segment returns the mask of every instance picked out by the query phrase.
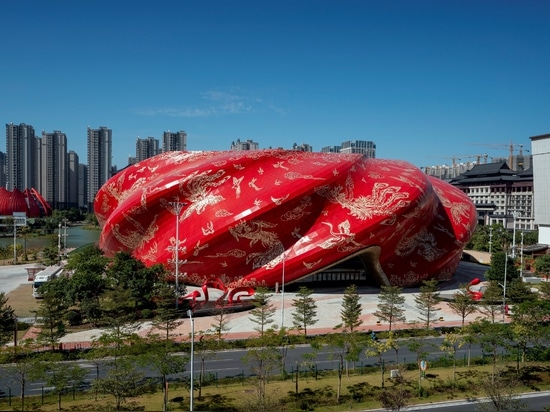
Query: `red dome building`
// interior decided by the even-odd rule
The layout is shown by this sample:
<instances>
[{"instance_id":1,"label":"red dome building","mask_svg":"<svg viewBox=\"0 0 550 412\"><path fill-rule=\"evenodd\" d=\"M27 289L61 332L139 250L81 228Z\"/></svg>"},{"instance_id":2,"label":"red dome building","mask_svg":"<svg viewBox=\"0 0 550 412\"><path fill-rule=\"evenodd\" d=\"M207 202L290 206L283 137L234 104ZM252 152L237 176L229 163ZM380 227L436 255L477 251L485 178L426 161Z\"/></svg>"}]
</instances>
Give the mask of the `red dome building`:
<instances>
[{"instance_id":1,"label":"red dome building","mask_svg":"<svg viewBox=\"0 0 550 412\"><path fill-rule=\"evenodd\" d=\"M24 212L29 218L48 216L52 214L52 208L40 194L33 188L22 191L16 188L11 192L3 187L0 187L0 216L12 216L14 212Z\"/></svg>"},{"instance_id":2,"label":"red dome building","mask_svg":"<svg viewBox=\"0 0 550 412\"><path fill-rule=\"evenodd\" d=\"M127 250L147 265L161 263L174 273L176 261L180 263L181 283L200 286L215 284L229 289L264 285L272 287L281 282L290 283L327 270L352 259L361 261L371 284L413 286L431 278L446 280L452 277L476 225L477 212L467 195L444 181L424 174L421 170L407 162L368 158L360 154L322 153L276 150L181 152L164 153L127 167L109 180L98 192L94 204L95 212L102 229L99 246L108 255Z\"/></svg>"}]
</instances>

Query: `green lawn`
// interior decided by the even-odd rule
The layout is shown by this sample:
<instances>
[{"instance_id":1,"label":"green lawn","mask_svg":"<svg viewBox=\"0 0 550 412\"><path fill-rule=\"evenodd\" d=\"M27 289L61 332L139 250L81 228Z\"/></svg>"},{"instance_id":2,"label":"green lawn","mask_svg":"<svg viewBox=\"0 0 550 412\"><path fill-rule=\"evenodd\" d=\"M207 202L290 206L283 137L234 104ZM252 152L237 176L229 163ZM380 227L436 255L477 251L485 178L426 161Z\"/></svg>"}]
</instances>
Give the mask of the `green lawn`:
<instances>
[{"instance_id":1,"label":"green lawn","mask_svg":"<svg viewBox=\"0 0 550 412\"><path fill-rule=\"evenodd\" d=\"M290 377L283 381L276 376L267 384L264 404L269 411L284 410L288 412L304 410L327 411L346 411L381 408L381 403L376 399L382 384L380 371L362 374L357 369L348 376L343 376L340 403L336 404L337 377L330 373L318 373L317 377L311 375L299 377L298 382ZM491 372L489 364L471 367L457 367L454 381L452 367L444 368L435 368L427 371L426 378L420 379L419 371L411 370L404 372L404 388L410 390L412 396L408 399L407 404L429 403L462 399L484 397L483 387ZM235 411L248 411L259 410L257 392L254 379L235 379L231 382L212 382L202 390L202 398L195 390L194 403L194 410ZM522 365L522 382L515 387L516 392L525 392L537 390L546 390L550 388L550 363L527 363ZM114 398L92 392L74 394L70 391L62 399L62 410L110 410L114 404ZM158 392L127 400L123 405L123 410L133 410L152 411L162 410L162 392ZM181 384L170 384L168 388L170 401L169 410L180 411L189 410L189 389ZM26 397L25 410L58 411L56 397ZM0 400L0 410L20 410L20 400L12 397L10 406L7 399ZM393 388L396 380L390 379L388 370L385 375L384 384L385 388ZM515 362L508 365L499 364L499 371L514 370ZM281 399L286 401L285 407L281 407ZM299 396L289 396L296 393L298 389Z\"/></svg>"}]
</instances>

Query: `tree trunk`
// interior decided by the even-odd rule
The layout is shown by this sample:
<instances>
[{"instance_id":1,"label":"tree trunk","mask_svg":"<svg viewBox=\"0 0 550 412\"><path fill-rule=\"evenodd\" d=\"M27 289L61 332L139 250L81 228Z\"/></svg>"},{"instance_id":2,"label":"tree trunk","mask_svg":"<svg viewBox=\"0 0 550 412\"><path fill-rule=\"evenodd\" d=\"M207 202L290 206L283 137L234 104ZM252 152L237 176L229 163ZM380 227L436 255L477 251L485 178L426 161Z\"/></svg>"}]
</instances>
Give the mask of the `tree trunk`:
<instances>
[{"instance_id":1,"label":"tree trunk","mask_svg":"<svg viewBox=\"0 0 550 412\"><path fill-rule=\"evenodd\" d=\"M163 411L167 411L168 399L168 383L166 377L166 375L164 375L163 378Z\"/></svg>"},{"instance_id":2,"label":"tree trunk","mask_svg":"<svg viewBox=\"0 0 550 412\"><path fill-rule=\"evenodd\" d=\"M456 356L453 352L453 381L456 381Z\"/></svg>"},{"instance_id":3,"label":"tree trunk","mask_svg":"<svg viewBox=\"0 0 550 412\"><path fill-rule=\"evenodd\" d=\"M199 386L198 397L201 398L202 396L202 390L204 374L205 364L205 360L203 357L201 360L201 366L199 380Z\"/></svg>"},{"instance_id":4,"label":"tree trunk","mask_svg":"<svg viewBox=\"0 0 550 412\"><path fill-rule=\"evenodd\" d=\"M23 411L25 411L25 382L24 380L21 384L21 393L20 397L21 409Z\"/></svg>"},{"instance_id":5,"label":"tree trunk","mask_svg":"<svg viewBox=\"0 0 550 412\"><path fill-rule=\"evenodd\" d=\"M341 392L341 388L343 371L343 359L341 359L338 371L338 381L337 396L336 401L338 405L339 401L339 400Z\"/></svg>"}]
</instances>

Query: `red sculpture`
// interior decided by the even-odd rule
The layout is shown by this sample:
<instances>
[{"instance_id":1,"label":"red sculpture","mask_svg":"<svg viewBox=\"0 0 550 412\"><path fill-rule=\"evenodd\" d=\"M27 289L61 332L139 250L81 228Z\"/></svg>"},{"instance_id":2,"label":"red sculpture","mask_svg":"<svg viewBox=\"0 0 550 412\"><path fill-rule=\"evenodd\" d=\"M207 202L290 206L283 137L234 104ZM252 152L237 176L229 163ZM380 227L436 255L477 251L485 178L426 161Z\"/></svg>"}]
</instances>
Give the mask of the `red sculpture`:
<instances>
[{"instance_id":1,"label":"red sculpture","mask_svg":"<svg viewBox=\"0 0 550 412\"><path fill-rule=\"evenodd\" d=\"M263 285L272 287L281 282L289 283L332 267L353 257L361 258L373 283L388 285L414 286L429 278L450 279L460 260L463 249L473 233L477 216L474 205L464 193L441 180L423 174L419 169L404 161L374 159L358 154L319 153L282 150L249 151L167 152L128 167L110 179L96 195L95 212L102 227L99 245L109 256L118 251L130 251L147 265L163 262L173 273L177 259L182 283L200 286L215 280L230 289ZM183 206L178 216L176 207L177 201ZM176 220L179 234L176 240Z\"/></svg>"},{"instance_id":2,"label":"red sculpture","mask_svg":"<svg viewBox=\"0 0 550 412\"><path fill-rule=\"evenodd\" d=\"M33 188L22 191L16 188L12 191L9 191L3 187L0 187L0 215L4 216L13 215L14 212L22 212L26 213L26 216L32 218L37 217L50 216L52 213L52 209L48 202Z\"/></svg>"}]
</instances>

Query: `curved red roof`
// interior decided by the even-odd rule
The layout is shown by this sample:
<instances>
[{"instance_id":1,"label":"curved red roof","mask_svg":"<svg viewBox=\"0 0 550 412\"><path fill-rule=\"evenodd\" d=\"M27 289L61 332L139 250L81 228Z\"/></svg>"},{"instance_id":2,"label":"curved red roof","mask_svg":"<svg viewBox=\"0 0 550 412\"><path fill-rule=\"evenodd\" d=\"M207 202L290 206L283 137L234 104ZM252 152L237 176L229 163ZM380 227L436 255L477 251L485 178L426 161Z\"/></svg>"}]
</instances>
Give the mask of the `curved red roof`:
<instances>
[{"instance_id":1,"label":"curved red roof","mask_svg":"<svg viewBox=\"0 0 550 412\"><path fill-rule=\"evenodd\" d=\"M40 217L41 215L41 209L36 201L32 195L31 191L28 188L23 191L27 203L28 209L27 217Z\"/></svg>"},{"instance_id":2,"label":"curved red roof","mask_svg":"<svg viewBox=\"0 0 550 412\"><path fill-rule=\"evenodd\" d=\"M25 196L21 190L15 188L11 194L9 198L8 207L14 212L23 212L28 213L28 206L26 201Z\"/></svg>"},{"instance_id":3,"label":"curved red roof","mask_svg":"<svg viewBox=\"0 0 550 412\"><path fill-rule=\"evenodd\" d=\"M326 270L355 257L361 258L372 283L409 287L431 278L442 280L451 278L461 258L463 249L471 237L477 221L476 207L464 193L442 180L428 176L411 164L403 161L368 158L359 154L338 154L274 150L194 152L167 152L130 166L111 178L99 191L95 199L95 212L102 229L99 245L108 255L128 250L148 266L161 262L169 270L175 270L174 257L178 256L185 283L199 286L217 279L229 288L275 286L277 282L289 283Z\"/></svg>"},{"instance_id":4,"label":"curved red roof","mask_svg":"<svg viewBox=\"0 0 550 412\"><path fill-rule=\"evenodd\" d=\"M41 210L41 215L46 216L50 216L52 213L52 209L48 202L47 202L35 188L30 188L30 192L34 200L37 204Z\"/></svg>"},{"instance_id":5,"label":"curved red roof","mask_svg":"<svg viewBox=\"0 0 550 412\"><path fill-rule=\"evenodd\" d=\"M4 187L0 187L0 215L10 215L13 213L12 212L9 208L9 202L10 192Z\"/></svg>"},{"instance_id":6,"label":"curved red roof","mask_svg":"<svg viewBox=\"0 0 550 412\"><path fill-rule=\"evenodd\" d=\"M21 212L26 213L27 217L38 217L50 215L52 211L51 207L37 191L33 188L24 190L23 192L17 188L10 192L5 187L0 187L0 215L6 216L13 215L14 212Z\"/></svg>"}]
</instances>

